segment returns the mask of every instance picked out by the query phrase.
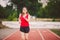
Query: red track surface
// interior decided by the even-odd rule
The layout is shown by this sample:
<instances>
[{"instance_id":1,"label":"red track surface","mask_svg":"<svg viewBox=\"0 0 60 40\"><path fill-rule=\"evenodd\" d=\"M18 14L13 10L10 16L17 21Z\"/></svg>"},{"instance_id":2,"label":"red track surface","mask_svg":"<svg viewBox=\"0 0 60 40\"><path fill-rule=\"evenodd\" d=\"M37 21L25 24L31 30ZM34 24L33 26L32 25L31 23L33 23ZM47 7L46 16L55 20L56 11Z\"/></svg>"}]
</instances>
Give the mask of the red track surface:
<instances>
[{"instance_id":1,"label":"red track surface","mask_svg":"<svg viewBox=\"0 0 60 40\"><path fill-rule=\"evenodd\" d=\"M46 29L34 29L30 31L29 36L29 40L60 40L60 37L58 37L50 32ZM11 35L6 38L2 39L5 40L21 40L21 35L19 30L17 31Z\"/></svg>"}]
</instances>

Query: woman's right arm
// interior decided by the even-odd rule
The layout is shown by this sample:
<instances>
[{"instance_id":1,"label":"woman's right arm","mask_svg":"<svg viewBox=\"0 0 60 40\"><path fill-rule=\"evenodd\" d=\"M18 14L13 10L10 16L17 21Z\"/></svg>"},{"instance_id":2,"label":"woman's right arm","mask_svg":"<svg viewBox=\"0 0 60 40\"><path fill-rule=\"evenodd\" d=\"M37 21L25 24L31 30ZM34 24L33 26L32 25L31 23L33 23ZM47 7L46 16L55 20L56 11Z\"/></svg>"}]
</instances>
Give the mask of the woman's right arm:
<instances>
[{"instance_id":1,"label":"woman's right arm","mask_svg":"<svg viewBox=\"0 0 60 40\"><path fill-rule=\"evenodd\" d=\"M19 15L18 21L19 19L19 23L21 23L20 16L21 18L21 12Z\"/></svg>"}]
</instances>

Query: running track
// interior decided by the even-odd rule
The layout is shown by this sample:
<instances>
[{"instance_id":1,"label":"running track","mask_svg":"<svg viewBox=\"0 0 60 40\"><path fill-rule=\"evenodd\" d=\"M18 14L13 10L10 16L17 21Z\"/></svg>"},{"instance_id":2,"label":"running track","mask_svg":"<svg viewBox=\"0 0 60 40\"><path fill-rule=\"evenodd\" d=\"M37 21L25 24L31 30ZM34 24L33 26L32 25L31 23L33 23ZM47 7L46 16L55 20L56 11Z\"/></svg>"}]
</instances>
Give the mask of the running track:
<instances>
[{"instance_id":1,"label":"running track","mask_svg":"<svg viewBox=\"0 0 60 40\"><path fill-rule=\"evenodd\" d=\"M31 29L29 33L29 40L60 40L60 36L58 36L54 33L52 32L48 29ZM3 39L4 40L21 40L21 34L19 30L15 31L17 32L14 32Z\"/></svg>"}]
</instances>

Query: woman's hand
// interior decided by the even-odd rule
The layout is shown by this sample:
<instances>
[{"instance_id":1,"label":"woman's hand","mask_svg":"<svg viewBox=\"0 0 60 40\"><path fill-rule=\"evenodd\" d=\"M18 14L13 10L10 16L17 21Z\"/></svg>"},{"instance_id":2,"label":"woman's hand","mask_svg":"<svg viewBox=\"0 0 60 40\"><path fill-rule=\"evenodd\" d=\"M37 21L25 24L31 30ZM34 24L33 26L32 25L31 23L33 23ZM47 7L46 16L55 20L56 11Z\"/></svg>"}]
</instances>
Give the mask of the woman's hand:
<instances>
[{"instance_id":1,"label":"woman's hand","mask_svg":"<svg viewBox=\"0 0 60 40\"><path fill-rule=\"evenodd\" d=\"M27 21L29 20L25 17L22 17Z\"/></svg>"},{"instance_id":2,"label":"woman's hand","mask_svg":"<svg viewBox=\"0 0 60 40\"><path fill-rule=\"evenodd\" d=\"M30 15L28 15L28 20L24 15L23 17L25 20L29 22L30 18Z\"/></svg>"}]
</instances>

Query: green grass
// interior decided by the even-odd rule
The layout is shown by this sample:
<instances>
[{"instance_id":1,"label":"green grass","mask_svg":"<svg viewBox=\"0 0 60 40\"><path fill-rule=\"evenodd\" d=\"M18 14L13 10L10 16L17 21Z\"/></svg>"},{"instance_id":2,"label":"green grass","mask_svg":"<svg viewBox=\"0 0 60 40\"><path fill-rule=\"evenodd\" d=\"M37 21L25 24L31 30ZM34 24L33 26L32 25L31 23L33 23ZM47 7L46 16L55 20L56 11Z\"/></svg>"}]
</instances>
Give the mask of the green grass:
<instances>
[{"instance_id":1,"label":"green grass","mask_svg":"<svg viewBox=\"0 0 60 40\"><path fill-rule=\"evenodd\" d=\"M60 29L52 29L50 30L60 36Z\"/></svg>"}]
</instances>

